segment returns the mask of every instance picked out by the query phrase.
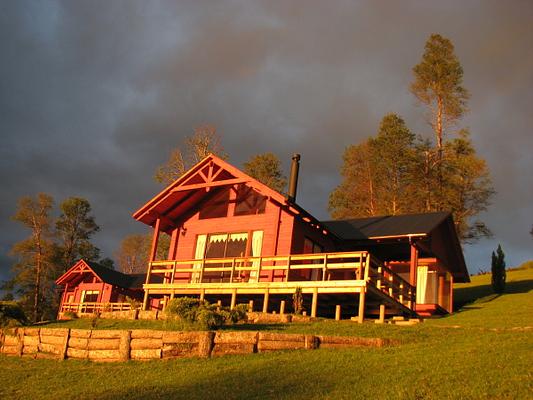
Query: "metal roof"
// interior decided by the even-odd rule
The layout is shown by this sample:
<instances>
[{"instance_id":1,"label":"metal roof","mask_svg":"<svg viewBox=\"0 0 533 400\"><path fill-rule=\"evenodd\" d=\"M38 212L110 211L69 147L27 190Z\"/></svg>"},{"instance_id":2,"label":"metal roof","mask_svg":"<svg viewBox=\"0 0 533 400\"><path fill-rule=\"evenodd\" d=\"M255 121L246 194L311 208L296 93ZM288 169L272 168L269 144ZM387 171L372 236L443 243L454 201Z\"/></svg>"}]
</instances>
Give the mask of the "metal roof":
<instances>
[{"instance_id":1,"label":"metal roof","mask_svg":"<svg viewBox=\"0 0 533 400\"><path fill-rule=\"evenodd\" d=\"M434 212L429 213L381 216L340 220L322 221L321 223L334 233L338 237L345 240L360 240L384 237L394 237L429 234L433 230L452 214L448 212Z\"/></svg>"},{"instance_id":2,"label":"metal roof","mask_svg":"<svg viewBox=\"0 0 533 400\"><path fill-rule=\"evenodd\" d=\"M105 267L97 263L83 260L94 272L103 282L116 286L127 289L142 289L144 283L146 279L146 274L125 274L121 272Z\"/></svg>"}]
</instances>

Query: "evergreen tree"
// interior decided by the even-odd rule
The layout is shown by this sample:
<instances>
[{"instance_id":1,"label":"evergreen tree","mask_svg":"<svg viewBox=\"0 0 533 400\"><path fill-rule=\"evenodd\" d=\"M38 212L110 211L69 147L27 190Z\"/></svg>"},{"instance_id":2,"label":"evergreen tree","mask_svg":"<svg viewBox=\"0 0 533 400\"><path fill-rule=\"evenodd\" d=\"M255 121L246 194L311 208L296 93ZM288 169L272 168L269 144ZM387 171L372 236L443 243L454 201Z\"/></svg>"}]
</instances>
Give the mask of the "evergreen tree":
<instances>
[{"instance_id":1,"label":"evergreen tree","mask_svg":"<svg viewBox=\"0 0 533 400\"><path fill-rule=\"evenodd\" d=\"M212 153L225 160L227 157L220 143L220 139L216 129L213 125L203 125L195 128L193 134L185 139L185 150L178 148L173 149L167 162L158 168L154 177L157 182L167 185L173 182L184 174L190 168Z\"/></svg>"},{"instance_id":2,"label":"evergreen tree","mask_svg":"<svg viewBox=\"0 0 533 400\"><path fill-rule=\"evenodd\" d=\"M420 201L413 194L417 188L415 172L417 151L415 137L406 126L402 118L394 114L389 114L383 117L378 133L375 138L371 138L359 145L347 147L343 157L344 161L341 171L343 178L342 183L330 194L329 208L334 218L345 218L386 214L398 214L411 212L416 210Z\"/></svg>"},{"instance_id":3,"label":"evergreen tree","mask_svg":"<svg viewBox=\"0 0 533 400\"><path fill-rule=\"evenodd\" d=\"M375 162L373 159L374 155L369 144L369 140L357 145L352 145L347 147L343 155L343 164L341 167L341 172L342 180L339 186L332 191L329 198L329 209L333 218L338 219L372 216L377 215L378 211L376 201L377 203L375 175Z\"/></svg>"},{"instance_id":4,"label":"evergreen tree","mask_svg":"<svg viewBox=\"0 0 533 400\"><path fill-rule=\"evenodd\" d=\"M505 289L506 277L506 271L505 269L506 265L504 252L499 244L496 253L492 252L492 258L491 267L492 279L491 279L493 291L499 294L503 293Z\"/></svg>"},{"instance_id":5,"label":"evergreen tree","mask_svg":"<svg viewBox=\"0 0 533 400\"><path fill-rule=\"evenodd\" d=\"M438 183L436 200L437 210L445 209L441 202L441 198L443 187L443 160L444 144L443 140L445 127L457 122L466 112L467 102L469 95L466 89L462 86L463 70L461 65L454 52L454 47L451 41L437 34L432 34L426 43L421 62L413 68L415 80L411 85L411 90L418 100L429 108L429 122L434 132L437 146L437 171Z\"/></svg>"},{"instance_id":6,"label":"evergreen tree","mask_svg":"<svg viewBox=\"0 0 533 400\"><path fill-rule=\"evenodd\" d=\"M490 237L492 233L480 219L471 220L481 212L486 211L494 192L485 160L478 157L469 136L468 130L462 130L457 138L445 144L442 178L444 183L441 195L441 202L443 209L452 210L459 238L467 244L477 240L481 237Z\"/></svg>"},{"instance_id":7,"label":"evergreen tree","mask_svg":"<svg viewBox=\"0 0 533 400\"><path fill-rule=\"evenodd\" d=\"M394 215L413 211L417 203L413 203L414 197L412 193L415 181L414 170L416 154L415 150L415 136L407 127L403 119L394 113L383 116L376 138L369 139L369 144L372 154L370 158L374 163L376 187L376 192L378 207L381 214Z\"/></svg>"},{"instance_id":8,"label":"evergreen tree","mask_svg":"<svg viewBox=\"0 0 533 400\"><path fill-rule=\"evenodd\" d=\"M446 126L455 122L462 117L467 108L468 92L462 85L463 71L462 67L454 52L454 47L450 40L438 34L432 34L426 43L421 62L413 68L415 80L411 85L411 90L418 100L430 108L430 123L434 131L439 151L443 151L443 133Z\"/></svg>"},{"instance_id":9,"label":"evergreen tree","mask_svg":"<svg viewBox=\"0 0 533 400\"><path fill-rule=\"evenodd\" d=\"M77 261L82 258L87 261L97 261L100 253L99 249L90 242L91 237L100 229L96 223L93 215L91 215L91 206L87 199L76 197L69 197L59 205L61 213L56 222L56 230L59 241L58 246L60 269L59 273L63 273Z\"/></svg>"},{"instance_id":10,"label":"evergreen tree","mask_svg":"<svg viewBox=\"0 0 533 400\"><path fill-rule=\"evenodd\" d=\"M287 181L286 177L283 174L281 168L281 163L278 157L272 153L268 152L263 154L259 154L252 157L244 164L244 172L273 189L281 193L284 192Z\"/></svg>"},{"instance_id":11,"label":"evergreen tree","mask_svg":"<svg viewBox=\"0 0 533 400\"><path fill-rule=\"evenodd\" d=\"M18 259L13 268L15 275L12 281L12 285L20 296L22 305L25 311L35 323L50 312L49 301L53 294L53 278L54 272L52 261L53 252L52 239L52 220L50 215L53 205L53 199L49 194L39 193L36 198L28 197L19 198L16 214L12 218L16 221L21 223L31 231L28 238L13 245L10 253Z\"/></svg>"}]
</instances>

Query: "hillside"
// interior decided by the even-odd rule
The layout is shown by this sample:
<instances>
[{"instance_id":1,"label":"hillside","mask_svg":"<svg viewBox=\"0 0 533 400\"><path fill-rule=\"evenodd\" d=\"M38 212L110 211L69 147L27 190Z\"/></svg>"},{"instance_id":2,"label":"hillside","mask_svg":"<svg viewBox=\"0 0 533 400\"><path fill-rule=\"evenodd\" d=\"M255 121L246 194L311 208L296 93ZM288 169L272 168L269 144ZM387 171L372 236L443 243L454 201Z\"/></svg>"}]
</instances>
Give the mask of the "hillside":
<instances>
[{"instance_id":1,"label":"hillside","mask_svg":"<svg viewBox=\"0 0 533 400\"><path fill-rule=\"evenodd\" d=\"M367 323L360 325L349 322L319 321L315 323L261 327L288 332L305 332L390 337L400 339L401 345L380 349L322 349L311 352L299 351L226 357L203 360L196 359L115 364L97 364L75 361L34 360L0 357L0 397L14 399L22 398L139 399L179 398L196 399L321 399L325 398L342 399L524 399L531 398L533 367L533 269L508 272L507 292L499 297L490 293L490 275L472 277L472 283L458 287L455 299L465 304L459 312L448 317L427 321L411 328Z\"/></svg>"}]
</instances>

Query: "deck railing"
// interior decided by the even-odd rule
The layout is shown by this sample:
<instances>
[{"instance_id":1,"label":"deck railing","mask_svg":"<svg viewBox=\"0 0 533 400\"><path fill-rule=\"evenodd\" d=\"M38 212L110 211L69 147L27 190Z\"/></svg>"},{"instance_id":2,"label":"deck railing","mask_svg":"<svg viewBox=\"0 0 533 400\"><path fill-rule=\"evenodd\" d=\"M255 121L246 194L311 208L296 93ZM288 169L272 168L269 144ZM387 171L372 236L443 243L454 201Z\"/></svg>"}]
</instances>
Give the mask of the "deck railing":
<instances>
[{"instance_id":1,"label":"deck railing","mask_svg":"<svg viewBox=\"0 0 533 400\"><path fill-rule=\"evenodd\" d=\"M118 302L111 303L111 302L104 303L94 302L84 302L82 303L65 303L61 305L60 311L61 313L69 311L73 312L82 313L87 313L119 311L127 311L132 309L130 303Z\"/></svg>"},{"instance_id":2,"label":"deck railing","mask_svg":"<svg viewBox=\"0 0 533 400\"><path fill-rule=\"evenodd\" d=\"M283 282L325 281L363 280L398 302L411 309L414 307L415 289L395 272L385 266L376 258L366 251L356 252L319 253L311 254L296 254L285 256L245 257L181 260L165 260L149 262L147 283L152 283L152 276L157 275L163 278L163 283L171 286L183 284L219 283L223 285L229 283L250 284L273 281Z\"/></svg>"}]
</instances>

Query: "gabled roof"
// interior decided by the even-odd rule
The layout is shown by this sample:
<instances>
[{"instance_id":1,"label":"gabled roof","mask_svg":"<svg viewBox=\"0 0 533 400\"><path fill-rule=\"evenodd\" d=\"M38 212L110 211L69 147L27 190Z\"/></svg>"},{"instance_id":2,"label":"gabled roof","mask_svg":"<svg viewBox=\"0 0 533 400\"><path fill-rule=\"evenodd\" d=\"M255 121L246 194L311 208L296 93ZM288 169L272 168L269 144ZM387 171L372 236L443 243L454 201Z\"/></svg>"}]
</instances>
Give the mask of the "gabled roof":
<instances>
[{"instance_id":1,"label":"gabled roof","mask_svg":"<svg viewBox=\"0 0 533 400\"><path fill-rule=\"evenodd\" d=\"M276 191L256 180L215 155L211 154L194 166L182 176L172 183L133 214L133 218L153 227L157 219L161 219L161 230L167 231L173 226L173 219L185 213L198 203L221 188L237 184L245 183L258 191L262 194L281 203L286 202L285 197Z\"/></svg>"},{"instance_id":2,"label":"gabled roof","mask_svg":"<svg viewBox=\"0 0 533 400\"><path fill-rule=\"evenodd\" d=\"M127 289L141 289L146 279L146 274L125 274L115 270L110 269L97 263L83 260L80 260L60 277L56 280L56 284L61 285L65 284L77 274L91 272L104 282L112 285Z\"/></svg>"},{"instance_id":3,"label":"gabled roof","mask_svg":"<svg viewBox=\"0 0 533 400\"><path fill-rule=\"evenodd\" d=\"M469 276L460 242L458 238L451 212L433 212L428 213L382 216L329 221L322 222L335 236L350 243L367 244L371 242L378 243L382 240L415 240L418 247L422 248L437 257L455 277L458 282L469 282Z\"/></svg>"},{"instance_id":4,"label":"gabled roof","mask_svg":"<svg viewBox=\"0 0 533 400\"><path fill-rule=\"evenodd\" d=\"M175 181L168 186L133 214L133 218L153 227L159 217L161 223L160 230L168 232L174 227L175 220L196 207L206 198L216 193L222 188L239 184L245 184L277 203L286 206L289 211L296 215L300 215L304 221L308 222L317 227L321 225L313 216L296 204L288 201L285 196L238 169L215 155L210 154Z\"/></svg>"},{"instance_id":5,"label":"gabled roof","mask_svg":"<svg viewBox=\"0 0 533 400\"><path fill-rule=\"evenodd\" d=\"M380 238L408 236L427 235L451 215L449 212L434 212L429 213L381 216L342 220L322 221L322 223L341 239L348 240L375 239Z\"/></svg>"}]
</instances>

